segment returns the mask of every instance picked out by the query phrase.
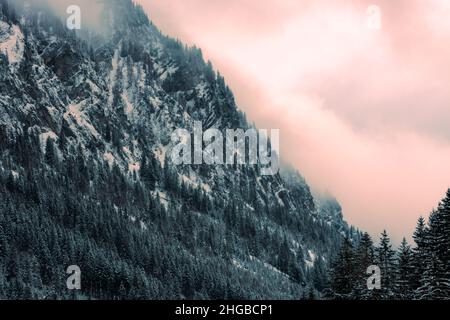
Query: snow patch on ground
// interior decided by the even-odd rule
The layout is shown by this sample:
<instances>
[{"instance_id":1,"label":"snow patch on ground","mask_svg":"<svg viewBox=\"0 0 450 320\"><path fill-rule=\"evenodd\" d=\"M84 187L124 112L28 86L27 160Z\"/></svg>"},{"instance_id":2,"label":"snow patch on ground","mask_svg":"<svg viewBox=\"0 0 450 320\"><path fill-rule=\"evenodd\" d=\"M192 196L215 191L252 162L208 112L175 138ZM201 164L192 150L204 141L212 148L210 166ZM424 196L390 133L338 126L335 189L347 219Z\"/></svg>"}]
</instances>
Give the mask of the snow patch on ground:
<instances>
[{"instance_id":1,"label":"snow patch on ground","mask_svg":"<svg viewBox=\"0 0 450 320\"><path fill-rule=\"evenodd\" d=\"M199 98L200 97L204 97L208 92L208 88L207 90L208 87L206 83L202 83L198 85L197 85L196 89L198 93Z\"/></svg>"},{"instance_id":2,"label":"snow patch on ground","mask_svg":"<svg viewBox=\"0 0 450 320\"><path fill-rule=\"evenodd\" d=\"M151 104L152 104L154 108L160 108L162 104L162 102L159 98L155 97L150 97L149 99Z\"/></svg>"},{"instance_id":3,"label":"snow patch on ground","mask_svg":"<svg viewBox=\"0 0 450 320\"><path fill-rule=\"evenodd\" d=\"M48 139L50 138L54 140L55 140L59 137L53 131L49 131L44 133L43 133L39 135L40 146L43 153L45 153L46 144Z\"/></svg>"},{"instance_id":4,"label":"snow patch on ground","mask_svg":"<svg viewBox=\"0 0 450 320\"><path fill-rule=\"evenodd\" d=\"M159 148L153 152L156 158L160 163L161 167L164 168L165 159L166 155L166 149L162 147L163 148Z\"/></svg>"},{"instance_id":5,"label":"snow patch on ground","mask_svg":"<svg viewBox=\"0 0 450 320\"><path fill-rule=\"evenodd\" d=\"M13 177L15 180L19 178L19 173L17 171L13 170L11 170L11 173Z\"/></svg>"},{"instance_id":6,"label":"snow patch on ground","mask_svg":"<svg viewBox=\"0 0 450 320\"><path fill-rule=\"evenodd\" d=\"M247 203L245 203L245 205L249 210L254 211L256 210L252 207L252 206Z\"/></svg>"},{"instance_id":7,"label":"snow patch on ground","mask_svg":"<svg viewBox=\"0 0 450 320\"><path fill-rule=\"evenodd\" d=\"M130 116L132 115L134 108L132 104L129 99L128 94L127 95L126 93L121 95L123 100L125 104L125 110L124 110L127 115Z\"/></svg>"},{"instance_id":8,"label":"snow patch on ground","mask_svg":"<svg viewBox=\"0 0 450 320\"><path fill-rule=\"evenodd\" d=\"M9 63L12 65L19 63L22 60L24 52L24 36L18 25L14 25L10 26L6 23L0 20L0 52L7 55Z\"/></svg>"},{"instance_id":9,"label":"snow patch on ground","mask_svg":"<svg viewBox=\"0 0 450 320\"><path fill-rule=\"evenodd\" d=\"M309 258L310 256L311 261L315 261L317 258L317 257L314 251L310 250L308 250Z\"/></svg>"},{"instance_id":10,"label":"snow patch on ground","mask_svg":"<svg viewBox=\"0 0 450 320\"><path fill-rule=\"evenodd\" d=\"M94 83L89 79L87 79L86 82L90 87L93 92L97 94L100 94L101 92L100 88Z\"/></svg>"},{"instance_id":11,"label":"snow patch on ground","mask_svg":"<svg viewBox=\"0 0 450 320\"><path fill-rule=\"evenodd\" d=\"M164 81L165 80L169 77L167 76L173 75L178 69L178 67L174 66L170 66L167 70L163 72L164 73L160 76L160 80Z\"/></svg>"},{"instance_id":12,"label":"snow patch on ground","mask_svg":"<svg viewBox=\"0 0 450 320\"><path fill-rule=\"evenodd\" d=\"M211 192L211 188L209 184L204 183L200 183L202 184L200 185L203 190L208 193Z\"/></svg>"},{"instance_id":13,"label":"snow patch on ground","mask_svg":"<svg viewBox=\"0 0 450 320\"><path fill-rule=\"evenodd\" d=\"M305 259L305 263L307 267L312 268L314 267L315 262L317 258L317 256L314 251L310 250L308 250L308 253L309 259Z\"/></svg>"},{"instance_id":14,"label":"snow patch on ground","mask_svg":"<svg viewBox=\"0 0 450 320\"><path fill-rule=\"evenodd\" d=\"M232 260L232 264L237 268L243 270L248 271L241 263L241 262L234 258Z\"/></svg>"},{"instance_id":15,"label":"snow patch on ground","mask_svg":"<svg viewBox=\"0 0 450 320\"><path fill-rule=\"evenodd\" d=\"M64 119L70 123L71 123L71 128L75 131L76 131L76 127L72 126L74 125L72 119L75 120L76 124L81 127L87 128L93 137L98 138L100 137L100 135L97 131L92 124L90 124L81 110L81 105L77 104L79 105L69 105L68 110L64 115Z\"/></svg>"},{"instance_id":16,"label":"snow patch on ground","mask_svg":"<svg viewBox=\"0 0 450 320\"><path fill-rule=\"evenodd\" d=\"M133 173L134 172L139 172L140 168L140 163L129 163L128 168L129 172Z\"/></svg>"},{"instance_id":17,"label":"snow patch on ground","mask_svg":"<svg viewBox=\"0 0 450 320\"><path fill-rule=\"evenodd\" d=\"M111 105L112 105L114 97L113 92L113 90L116 78L118 66L119 66L119 50L116 50L113 57L111 62L112 68L110 73L109 90L108 104Z\"/></svg>"},{"instance_id":18,"label":"snow patch on ground","mask_svg":"<svg viewBox=\"0 0 450 320\"><path fill-rule=\"evenodd\" d=\"M281 192L286 191L286 189L282 189L278 191L275 194L276 197L279 204L284 207L285 205L283 200L281 199L280 194Z\"/></svg>"},{"instance_id":19,"label":"snow patch on ground","mask_svg":"<svg viewBox=\"0 0 450 320\"><path fill-rule=\"evenodd\" d=\"M114 158L113 154L112 154L109 152L105 152L103 156L104 160L108 163L111 168L115 162L115 158Z\"/></svg>"},{"instance_id":20,"label":"snow patch on ground","mask_svg":"<svg viewBox=\"0 0 450 320\"><path fill-rule=\"evenodd\" d=\"M162 191L158 190L156 191L151 193L153 194L159 198L160 202L165 208L167 211L169 204L169 199L166 193Z\"/></svg>"},{"instance_id":21,"label":"snow patch on ground","mask_svg":"<svg viewBox=\"0 0 450 320\"><path fill-rule=\"evenodd\" d=\"M122 146L122 151L123 151L125 155L128 159L132 159L132 154L129 148L125 146L123 148Z\"/></svg>"},{"instance_id":22,"label":"snow patch on ground","mask_svg":"<svg viewBox=\"0 0 450 320\"><path fill-rule=\"evenodd\" d=\"M195 177L189 176L189 177L185 175L181 175L180 177L182 182L196 189L200 188L204 191L208 193L209 192L211 192L211 188L208 184L201 182L200 183L197 181L197 177L193 176Z\"/></svg>"},{"instance_id":23,"label":"snow patch on ground","mask_svg":"<svg viewBox=\"0 0 450 320\"><path fill-rule=\"evenodd\" d=\"M275 273L279 274L285 277L288 277L288 275L287 275L281 271L270 264L263 261L251 255L249 256L251 261L256 261L260 263L265 267L271 271Z\"/></svg>"}]
</instances>

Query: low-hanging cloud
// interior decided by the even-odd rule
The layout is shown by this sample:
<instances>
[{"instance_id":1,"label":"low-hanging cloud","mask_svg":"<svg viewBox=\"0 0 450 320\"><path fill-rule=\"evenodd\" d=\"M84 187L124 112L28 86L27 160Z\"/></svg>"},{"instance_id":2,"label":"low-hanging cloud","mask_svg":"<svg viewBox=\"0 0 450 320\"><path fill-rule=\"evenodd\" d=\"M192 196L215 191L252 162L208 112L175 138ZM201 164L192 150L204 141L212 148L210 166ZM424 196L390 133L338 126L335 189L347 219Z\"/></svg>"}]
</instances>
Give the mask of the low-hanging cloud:
<instances>
[{"instance_id":1,"label":"low-hanging cloud","mask_svg":"<svg viewBox=\"0 0 450 320\"><path fill-rule=\"evenodd\" d=\"M450 183L450 107L450 92L447 87L450 82L450 2L443 0L380 0L376 1L286 0L275 1L241 0L220 1L216 0L139 0L155 23L165 32L186 42L199 45L227 79L236 95L239 105L261 127L282 128L281 147L283 156L295 164L315 188L330 191L342 203L346 217L350 222L375 235L385 228L392 233L397 241L403 236L410 236L419 215L427 215L444 194ZM381 29L377 31L367 28L366 8L374 3L381 9Z\"/></svg>"},{"instance_id":2,"label":"low-hanging cloud","mask_svg":"<svg viewBox=\"0 0 450 320\"><path fill-rule=\"evenodd\" d=\"M59 16L66 19L69 15L67 9L72 6L78 6L81 12L81 16L82 28L87 28L92 29L103 32L104 31L101 18L105 8L104 4L105 0L46 0L50 7Z\"/></svg>"},{"instance_id":3,"label":"low-hanging cloud","mask_svg":"<svg viewBox=\"0 0 450 320\"><path fill-rule=\"evenodd\" d=\"M450 186L450 89L450 58L450 1L444 0L359 0L301 0L262 1L258 0L137 0L148 12L150 17L163 31L188 43L198 45L226 78L236 95L239 106L262 128L281 128L281 155L297 167L315 189L332 193L341 202L347 221L375 235L387 228L398 242L403 236L410 236L419 215L427 215ZM104 0L47 0L61 17L67 17L67 6L76 5L81 7L82 25L99 30ZM381 10L381 30L372 30L367 27L366 9L375 3Z\"/></svg>"}]
</instances>

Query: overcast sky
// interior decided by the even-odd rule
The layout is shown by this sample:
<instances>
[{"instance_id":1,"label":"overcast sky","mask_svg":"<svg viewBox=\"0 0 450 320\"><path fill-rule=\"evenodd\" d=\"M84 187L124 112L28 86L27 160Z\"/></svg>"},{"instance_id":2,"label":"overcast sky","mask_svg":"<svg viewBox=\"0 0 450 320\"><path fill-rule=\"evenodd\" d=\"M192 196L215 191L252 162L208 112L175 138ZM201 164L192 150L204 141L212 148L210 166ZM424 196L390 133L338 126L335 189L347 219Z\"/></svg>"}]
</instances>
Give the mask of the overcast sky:
<instances>
[{"instance_id":1,"label":"overcast sky","mask_svg":"<svg viewBox=\"0 0 450 320\"><path fill-rule=\"evenodd\" d=\"M377 1L355 0L332 1L322 0L140 0L156 25L165 33L202 48L205 55L226 78L236 96L239 106L262 128L281 128L281 153L296 166L314 188L332 193L342 203L345 218L351 223L370 232L376 237L385 227L397 242L403 236L410 236L420 215L427 215L443 196L450 182L450 0L381 0ZM367 8L374 3L381 9L381 30L369 28Z\"/></svg>"}]
</instances>

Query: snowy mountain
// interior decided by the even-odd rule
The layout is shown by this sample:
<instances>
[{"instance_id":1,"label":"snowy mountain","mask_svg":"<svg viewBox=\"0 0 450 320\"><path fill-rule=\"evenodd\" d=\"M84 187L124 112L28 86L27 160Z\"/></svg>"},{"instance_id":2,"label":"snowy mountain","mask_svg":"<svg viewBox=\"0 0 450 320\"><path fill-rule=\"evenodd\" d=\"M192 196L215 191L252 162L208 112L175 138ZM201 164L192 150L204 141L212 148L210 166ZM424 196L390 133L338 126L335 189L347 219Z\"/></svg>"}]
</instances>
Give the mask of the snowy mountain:
<instances>
[{"instance_id":1,"label":"snowy mountain","mask_svg":"<svg viewBox=\"0 0 450 320\"><path fill-rule=\"evenodd\" d=\"M286 166L276 176L262 176L258 165L173 165L167 151L172 148L171 133L178 128L192 129L194 121L201 121L204 128L250 128L244 116L237 108L232 92L225 81L202 56L200 49L190 48L161 34L140 7L127 0L107 0L102 2L102 33L91 29L72 32L44 1L0 1L0 31L0 298L72 298L65 287L65 271L68 265L80 265L83 282L81 296L99 298L149 299L174 298L273 298L298 299L314 289L319 296L327 280L326 270L343 237L356 234L343 220L340 206L335 202L314 200L307 184L298 172Z\"/></svg>"}]
</instances>

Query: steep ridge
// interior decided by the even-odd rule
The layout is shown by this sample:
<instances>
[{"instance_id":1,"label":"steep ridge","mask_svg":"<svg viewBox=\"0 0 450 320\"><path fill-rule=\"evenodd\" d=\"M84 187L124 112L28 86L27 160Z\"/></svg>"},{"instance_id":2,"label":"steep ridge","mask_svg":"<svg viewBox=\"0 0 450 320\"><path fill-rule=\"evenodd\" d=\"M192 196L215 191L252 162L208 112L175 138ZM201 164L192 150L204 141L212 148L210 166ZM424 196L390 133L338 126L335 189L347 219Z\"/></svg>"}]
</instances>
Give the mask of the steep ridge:
<instances>
[{"instance_id":1,"label":"steep ridge","mask_svg":"<svg viewBox=\"0 0 450 320\"><path fill-rule=\"evenodd\" d=\"M192 129L196 120L205 128L250 128L244 114L238 110L232 92L223 79L203 57L199 48L190 48L161 34L141 8L130 1L103 0L102 33L93 30L69 31L43 0L34 2L2 0L0 18L0 178L0 298L72 298L65 288L65 268L74 264L80 266L83 276L82 297L139 299L186 298L269 298L300 299L312 290L319 296L327 281L326 270L343 236L356 237L357 233L343 221L340 207L336 202L315 200L301 175L286 165L274 176L261 176L259 165L174 165L168 154L172 147L171 134L177 128Z\"/></svg>"}]
</instances>

